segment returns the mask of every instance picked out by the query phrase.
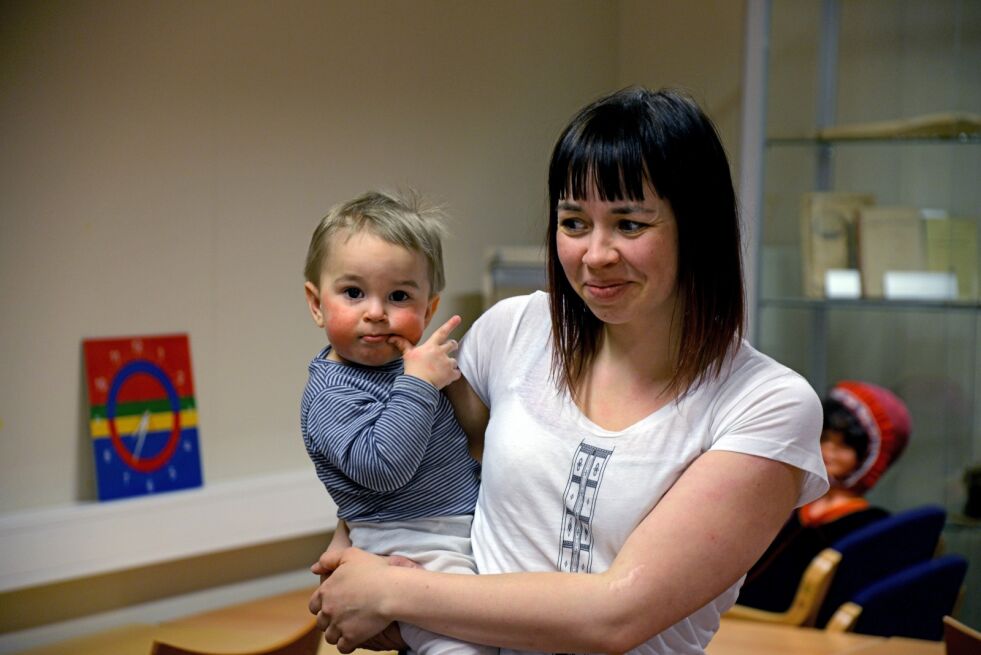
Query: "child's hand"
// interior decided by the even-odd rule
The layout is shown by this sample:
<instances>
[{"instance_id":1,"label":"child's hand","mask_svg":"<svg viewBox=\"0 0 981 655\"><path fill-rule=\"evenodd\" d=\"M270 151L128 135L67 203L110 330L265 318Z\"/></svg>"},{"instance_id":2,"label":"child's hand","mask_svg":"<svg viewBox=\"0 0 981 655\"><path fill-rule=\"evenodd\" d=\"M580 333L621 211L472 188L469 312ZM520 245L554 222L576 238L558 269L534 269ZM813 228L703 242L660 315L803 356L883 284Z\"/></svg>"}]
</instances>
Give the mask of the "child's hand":
<instances>
[{"instance_id":1,"label":"child's hand","mask_svg":"<svg viewBox=\"0 0 981 655\"><path fill-rule=\"evenodd\" d=\"M462 322L460 316L454 315L435 331L428 340L416 346L400 336L391 336L388 341L402 352L405 374L413 376L428 382L439 390L461 377L456 360L450 355L458 349L457 341L449 338L450 333Z\"/></svg>"}]
</instances>

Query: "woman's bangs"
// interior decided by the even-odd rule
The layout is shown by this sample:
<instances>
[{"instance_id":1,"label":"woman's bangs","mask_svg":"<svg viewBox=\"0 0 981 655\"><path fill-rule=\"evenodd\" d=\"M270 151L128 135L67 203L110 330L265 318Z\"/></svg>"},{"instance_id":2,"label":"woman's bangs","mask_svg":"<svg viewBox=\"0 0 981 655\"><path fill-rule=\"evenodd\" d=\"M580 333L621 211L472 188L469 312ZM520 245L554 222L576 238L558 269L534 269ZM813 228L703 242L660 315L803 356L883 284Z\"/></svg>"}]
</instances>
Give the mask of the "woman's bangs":
<instances>
[{"instance_id":1,"label":"woman's bangs","mask_svg":"<svg viewBox=\"0 0 981 655\"><path fill-rule=\"evenodd\" d=\"M567 171L564 188L560 190L560 197L567 198L584 199L594 187L599 195L599 199L604 201L623 200L640 200L644 199L645 168L640 142L613 141L595 138L582 140L569 146L563 154L565 161L557 161L557 169Z\"/></svg>"}]
</instances>

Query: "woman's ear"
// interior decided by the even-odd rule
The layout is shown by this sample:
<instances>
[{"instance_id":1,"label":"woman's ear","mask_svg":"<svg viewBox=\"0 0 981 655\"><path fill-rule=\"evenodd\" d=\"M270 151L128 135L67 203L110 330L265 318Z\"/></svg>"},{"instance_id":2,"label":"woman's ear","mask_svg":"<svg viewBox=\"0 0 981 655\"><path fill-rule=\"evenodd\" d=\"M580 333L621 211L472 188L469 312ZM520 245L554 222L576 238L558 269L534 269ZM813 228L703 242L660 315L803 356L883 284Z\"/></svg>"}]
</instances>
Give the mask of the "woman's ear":
<instances>
[{"instance_id":1,"label":"woman's ear","mask_svg":"<svg viewBox=\"0 0 981 655\"><path fill-rule=\"evenodd\" d=\"M440 299L440 297L438 294L430 298L426 311L424 324L424 328L428 326L436 311L438 307Z\"/></svg>"},{"instance_id":2,"label":"woman's ear","mask_svg":"<svg viewBox=\"0 0 981 655\"><path fill-rule=\"evenodd\" d=\"M324 326L324 318L321 306L319 290L314 284L308 281L304 285L305 295L311 315L316 325L322 329Z\"/></svg>"}]
</instances>

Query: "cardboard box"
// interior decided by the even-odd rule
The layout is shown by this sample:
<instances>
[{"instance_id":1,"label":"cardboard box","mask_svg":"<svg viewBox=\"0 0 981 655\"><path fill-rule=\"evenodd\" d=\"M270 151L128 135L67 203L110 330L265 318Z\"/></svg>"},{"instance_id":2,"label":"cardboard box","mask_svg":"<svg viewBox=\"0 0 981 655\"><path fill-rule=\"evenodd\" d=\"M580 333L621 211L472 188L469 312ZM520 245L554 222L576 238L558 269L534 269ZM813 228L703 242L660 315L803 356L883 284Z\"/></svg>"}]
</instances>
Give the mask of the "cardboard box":
<instances>
[{"instance_id":1,"label":"cardboard box","mask_svg":"<svg viewBox=\"0 0 981 655\"><path fill-rule=\"evenodd\" d=\"M883 279L886 271L926 271L925 227L922 210L911 207L867 207L860 210L858 235L859 247L859 266L862 277L863 295L867 298L882 298L884 294Z\"/></svg>"},{"instance_id":2,"label":"cardboard box","mask_svg":"<svg viewBox=\"0 0 981 655\"><path fill-rule=\"evenodd\" d=\"M821 298L826 296L825 282L827 271L833 269L857 269L856 229L859 213L862 209L874 205L875 199L872 194L836 192L814 192L803 194L800 215L802 280L804 297Z\"/></svg>"},{"instance_id":3,"label":"cardboard box","mask_svg":"<svg viewBox=\"0 0 981 655\"><path fill-rule=\"evenodd\" d=\"M975 301L979 298L979 270L978 219L957 217L926 217L924 221L926 245L926 259L927 269L931 271L952 273L957 277L958 300Z\"/></svg>"}]
</instances>

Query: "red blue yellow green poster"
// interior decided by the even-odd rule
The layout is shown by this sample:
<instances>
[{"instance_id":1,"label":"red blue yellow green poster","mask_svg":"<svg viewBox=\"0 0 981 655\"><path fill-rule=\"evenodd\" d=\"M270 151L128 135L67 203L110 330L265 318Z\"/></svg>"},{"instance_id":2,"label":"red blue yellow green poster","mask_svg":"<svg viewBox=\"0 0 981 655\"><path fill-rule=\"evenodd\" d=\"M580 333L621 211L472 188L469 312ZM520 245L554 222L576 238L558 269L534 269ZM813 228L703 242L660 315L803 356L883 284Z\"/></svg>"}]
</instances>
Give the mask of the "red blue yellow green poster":
<instances>
[{"instance_id":1,"label":"red blue yellow green poster","mask_svg":"<svg viewBox=\"0 0 981 655\"><path fill-rule=\"evenodd\" d=\"M199 487L203 482L192 371L188 336L184 334L84 340L83 345L90 412L90 424L99 500L108 500Z\"/></svg>"}]
</instances>

